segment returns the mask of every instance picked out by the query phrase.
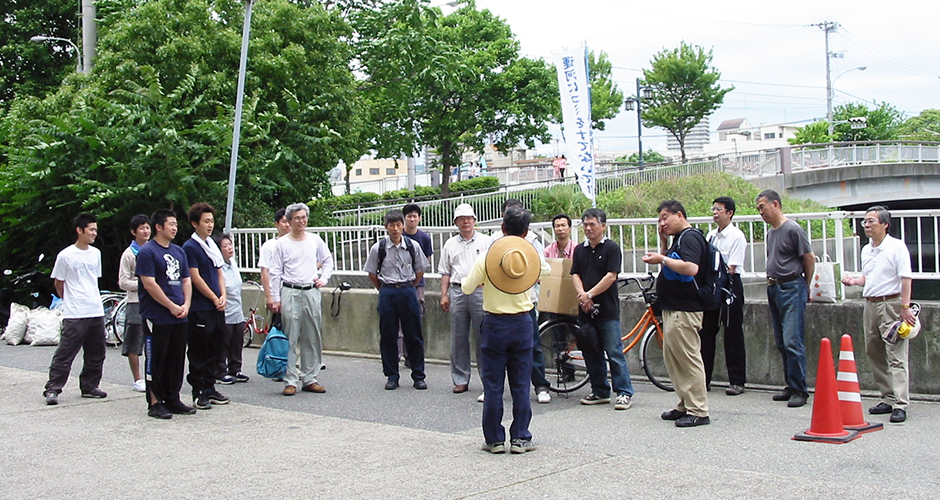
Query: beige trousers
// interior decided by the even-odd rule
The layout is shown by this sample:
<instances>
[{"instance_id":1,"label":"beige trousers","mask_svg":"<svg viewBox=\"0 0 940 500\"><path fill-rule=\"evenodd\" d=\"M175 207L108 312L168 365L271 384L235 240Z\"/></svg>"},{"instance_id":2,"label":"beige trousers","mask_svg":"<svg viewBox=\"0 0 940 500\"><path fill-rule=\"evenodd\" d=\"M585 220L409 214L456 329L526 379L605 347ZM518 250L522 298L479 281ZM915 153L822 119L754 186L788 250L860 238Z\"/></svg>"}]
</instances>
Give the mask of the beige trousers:
<instances>
[{"instance_id":1,"label":"beige trousers","mask_svg":"<svg viewBox=\"0 0 940 500\"><path fill-rule=\"evenodd\" d=\"M698 332L702 326L703 312L668 311L663 310L664 343L663 347L666 367L679 399L676 409L694 416L704 417L708 415L708 409L704 365L701 354L701 340Z\"/></svg>"}]
</instances>

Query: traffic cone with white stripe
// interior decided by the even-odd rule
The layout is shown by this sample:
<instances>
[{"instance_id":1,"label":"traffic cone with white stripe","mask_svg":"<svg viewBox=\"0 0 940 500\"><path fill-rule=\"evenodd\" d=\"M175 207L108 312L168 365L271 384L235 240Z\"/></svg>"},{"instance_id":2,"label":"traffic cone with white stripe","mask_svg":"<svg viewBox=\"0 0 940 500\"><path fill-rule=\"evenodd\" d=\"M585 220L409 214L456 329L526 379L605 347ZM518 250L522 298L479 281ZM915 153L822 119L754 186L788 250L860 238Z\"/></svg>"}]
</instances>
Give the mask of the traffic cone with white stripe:
<instances>
[{"instance_id":1,"label":"traffic cone with white stripe","mask_svg":"<svg viewBox=\"0 0 940 500\"><path fill-rule=\"evenodd\" d=\"M811 428L793 436L794 440L821 442L828 443L844 443L858 438L860 435L857 431L844 429L837 391L830 339L822 337L821 342L817 373L815 394L813 400Z\"/></svg>"},{"instance_id":2,"label":"traffic cone with white stripe","mask_svg":"<svg viewBox=\"0 0 940 500\"><path fill-rule=\"evenodd\" d=\"M871 424L864 420L854 352L851 336L847 334L842 336L837 377L837 386L844 428L864 433L880 430L884 427L882 423Z\"/></svg>"}]
</instances>

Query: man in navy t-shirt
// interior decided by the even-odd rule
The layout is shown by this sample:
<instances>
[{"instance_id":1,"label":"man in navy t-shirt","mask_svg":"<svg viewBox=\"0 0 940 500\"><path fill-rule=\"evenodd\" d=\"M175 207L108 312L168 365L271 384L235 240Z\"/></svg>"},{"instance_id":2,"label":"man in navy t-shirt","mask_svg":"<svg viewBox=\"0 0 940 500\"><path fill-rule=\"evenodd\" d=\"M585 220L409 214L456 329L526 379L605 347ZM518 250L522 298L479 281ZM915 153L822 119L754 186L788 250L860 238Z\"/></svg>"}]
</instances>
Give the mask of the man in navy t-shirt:
<instances>
[{"instance_id":1,"label":"man in navy t-shirt","mask_svg":"<svg viewBox=\"0 0 940 500\"><path fill-rule=\"evenodd\" d=\"M191 284L187 258L182 248L171 243L179 229L174 211L163 209L154 213L150 222L155 234L154 238L142 246L137 256L136 275L140 278L139 294L140 310L145 338L145 373L148 409L148 415L155 418L168 419L174 414L193 414L197 410L182 403L179 396L182 384L186 347L187 325L191 296Z\"/></svg>"},{"instance_id":2,"label":"man in navy t-shirt","mask_svg":"<svg viewBox=\"0 0 940 500\"><path fill-rule=\"evenodd\" d=\"M211 236L214 226L215 209L207 203L195 203L190 207L188 218L194 229L192 237L183 244L189 266L193 290L192 309L189 316L188 347L189 373L187 380L191 386L195 406L199 409L209 409L214 405L225 405L230 400L215 389L217 367L221 360L225 323L226 290L222 268L224 261L221 251Z\"/></svg>"}]
</instances>

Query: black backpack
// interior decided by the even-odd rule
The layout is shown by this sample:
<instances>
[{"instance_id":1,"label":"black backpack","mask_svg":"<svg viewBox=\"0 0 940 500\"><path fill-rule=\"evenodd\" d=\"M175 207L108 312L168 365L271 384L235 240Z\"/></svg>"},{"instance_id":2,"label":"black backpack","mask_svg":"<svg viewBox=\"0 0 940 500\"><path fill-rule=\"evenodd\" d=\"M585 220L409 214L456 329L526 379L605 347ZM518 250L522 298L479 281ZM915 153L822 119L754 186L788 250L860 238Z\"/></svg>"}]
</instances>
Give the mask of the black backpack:
<instances>
[{"instance_id":1,"label":"black backpack","mask_svg":"<svg viewBox=\"0 0 940 500\"><path fill-rule=\"evenodd\" d=\"M705 310L713 310L728 306L734 301L735 297L731 289L730 277L728 271L728 267L716 246L710 241L705 240L703 232L696 228L690 228L679 235L676 245L678 251L681 247L681 239L687 232L694 231L701 237L705 244L705 251L699 266L699 272L693 279Z\"/></svg>"},{"instance_id":2,"label":"black backpack","mask_svg":"<svg viewBox=\"0 0 940 500\"><path fill-rule=\"evenodd\" d=\"M386 256L387 250L386 251L387 237L384 237L379 240L378 255L378 265L376 271L376 275L380 274L382 266ZM414 267L417 263L415 246L417 246L417 242L413 240L405 234L403 234L404 243L412 259L412 266Z\"/></svg>"}]
</instances>

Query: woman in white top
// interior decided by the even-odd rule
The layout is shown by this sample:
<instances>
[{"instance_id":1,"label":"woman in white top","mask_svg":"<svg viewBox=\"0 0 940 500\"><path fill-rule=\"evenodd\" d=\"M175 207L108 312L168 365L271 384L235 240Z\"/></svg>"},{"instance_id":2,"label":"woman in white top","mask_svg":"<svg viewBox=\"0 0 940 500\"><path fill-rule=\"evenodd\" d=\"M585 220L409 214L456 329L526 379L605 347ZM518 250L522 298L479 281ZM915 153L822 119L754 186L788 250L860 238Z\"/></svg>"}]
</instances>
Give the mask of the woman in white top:
<instances>
[{"instance_id":1,"label":"woman in white top","mask_svg":"<svg viewBox=\"0 0 940 500\"><path fill-rule=\"evenodd\" d=\"M216 239L224 259L224 263L222 267L226 291L225 326L225 335L223 339L221 359L217 383L226 385L238 382L248 382L249 378L241 372L242 362L243 333L246 326L246 320L243 312L241 295L242 281L234 256L234 245L230 234L225 233Z\"/></svg>"}]
</instances>

